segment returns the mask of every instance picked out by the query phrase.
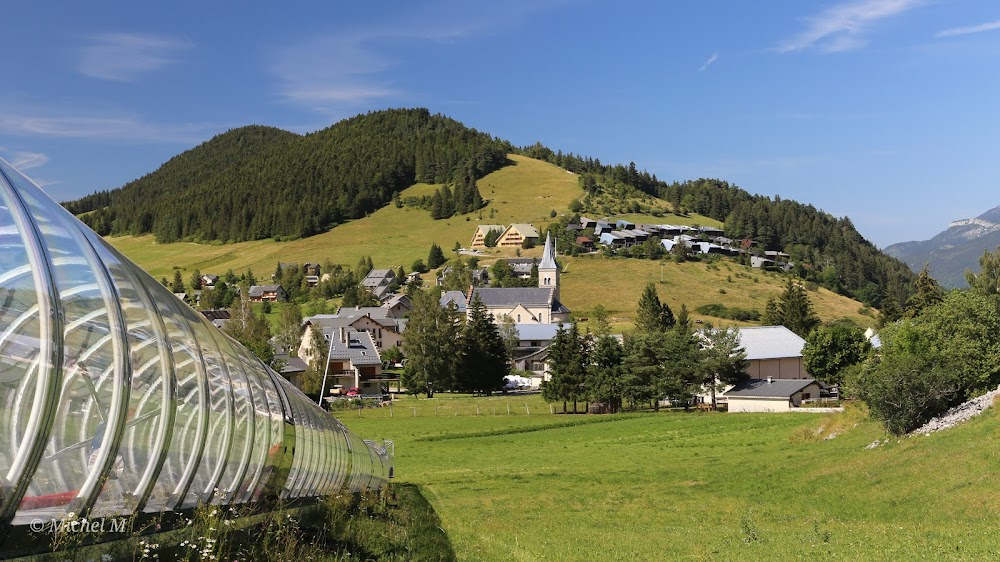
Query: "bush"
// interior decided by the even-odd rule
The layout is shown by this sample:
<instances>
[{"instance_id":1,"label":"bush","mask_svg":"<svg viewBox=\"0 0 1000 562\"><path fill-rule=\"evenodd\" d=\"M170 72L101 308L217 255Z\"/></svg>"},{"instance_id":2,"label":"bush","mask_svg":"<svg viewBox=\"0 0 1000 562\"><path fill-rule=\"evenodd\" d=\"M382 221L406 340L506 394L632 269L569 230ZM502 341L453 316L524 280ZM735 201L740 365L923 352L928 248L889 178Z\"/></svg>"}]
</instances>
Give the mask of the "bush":
<instances>
[{"instance_id":1,"label":"bush","mask_svg":"<svg viewBox=\"0 0 1000 562\"><path fill-rule=\"evenodd\" d=\"M761 316L759 312L755 310L736 307L730 307L717 303L712 303L697 307L696 310L699 314L738 321L759 321ZM724 293L724 288L719 290Z\"/></svg>"}]
</instances>

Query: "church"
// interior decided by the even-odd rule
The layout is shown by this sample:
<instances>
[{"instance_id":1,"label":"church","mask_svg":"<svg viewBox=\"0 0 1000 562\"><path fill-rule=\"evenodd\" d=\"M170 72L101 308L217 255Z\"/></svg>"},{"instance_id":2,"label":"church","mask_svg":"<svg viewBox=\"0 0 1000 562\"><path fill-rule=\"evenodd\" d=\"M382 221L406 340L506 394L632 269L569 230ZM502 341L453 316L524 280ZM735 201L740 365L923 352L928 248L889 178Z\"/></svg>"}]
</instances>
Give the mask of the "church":
<instances>
[{"instance_id":1,"label":"church","mask_svg":"<svg viewBox=\"0 0 1000 562\"><path fill-rule=\"evenodd\" d=\"M508 315L518 324L555 324L568 322L570 312L559 300L559 267L555 260L555 253L551 237L547 235L541 260L538 264L538 287L498 288L489 287L473 288L466 302L470 304L477 295L495 320Z\"/></svg>"}]
</instances>

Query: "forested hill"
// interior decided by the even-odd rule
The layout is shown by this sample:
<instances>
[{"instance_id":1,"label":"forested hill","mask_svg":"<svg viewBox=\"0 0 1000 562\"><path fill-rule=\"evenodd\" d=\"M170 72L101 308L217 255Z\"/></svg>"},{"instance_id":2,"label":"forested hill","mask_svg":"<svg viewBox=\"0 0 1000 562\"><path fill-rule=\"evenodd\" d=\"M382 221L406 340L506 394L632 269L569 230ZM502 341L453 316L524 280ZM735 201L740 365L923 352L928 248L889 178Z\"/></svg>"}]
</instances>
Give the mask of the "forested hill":
<instances>
[{"instance_id":1,"label":"forested hill","mask_svg":"<svg viewBox=\"0 0 1000 562\"><path fill-rule=\"evenodd\" d=\"M394 194L417 182L446 183L479 178L505 165L512 145L425 109L401 109L372 112L345 120L323 130L303 136L270 127L252 126L231 130L171 159L154 172L114 190L96 193L64 205L101 234L154 234L160 243L185 240L234 242L267 238L309 236L326 230L347 219L361 217L387 204Z\"/></svg>"},{"instance_id":2,"label":"forested hill","mask_svg":"<svg viewBox=\"0 0 1000 562\"><path fill-rule=\"evenodd\" d=\"M714 179L702 179L668 183L637 169L634 163L627 165L606 165L596 159L553 151L539 143L519 150L522 155L547 161L579 175L585 194L582 207L588 208L588 198L596 198L603 191L619 191L626 186L670 202L675 211L697 213L724 222L726 236L738 240L750 238L768 250L777 250L789 253L801 277L815 281L831 290L854 298L870 306L891 311L902 309L913 290L915 275L905 263L882 252L858 232L848 217L838 218L807 204L752 194L725 181Z\"/></svg>"}]
</instances>

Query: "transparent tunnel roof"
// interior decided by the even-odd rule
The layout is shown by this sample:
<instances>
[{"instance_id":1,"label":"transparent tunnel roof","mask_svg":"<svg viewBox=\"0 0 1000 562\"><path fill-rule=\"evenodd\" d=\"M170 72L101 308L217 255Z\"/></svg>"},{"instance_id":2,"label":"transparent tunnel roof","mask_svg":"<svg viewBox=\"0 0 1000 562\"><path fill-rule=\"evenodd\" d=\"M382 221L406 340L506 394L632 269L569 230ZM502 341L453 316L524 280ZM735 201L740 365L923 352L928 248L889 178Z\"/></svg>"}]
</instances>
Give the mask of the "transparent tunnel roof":
<instances>
[{"instance_id":1,"label":"transparent tunnel roof","mask_svg":"<svg viewBox=\"0 0 1000 562\"><path fill-rule=\"evenodd\" d=\"M270 488L285 498L333 493L339 487L380 486L389 475L389 461L385 451L360 440L237 343L218 330L50 198L29 179L0 158L0 524L87 514L95 516L181 509L206 502L225 503L256 501ZM295 427L290 448L288 425Z\"/></svg>"}]
</instances>

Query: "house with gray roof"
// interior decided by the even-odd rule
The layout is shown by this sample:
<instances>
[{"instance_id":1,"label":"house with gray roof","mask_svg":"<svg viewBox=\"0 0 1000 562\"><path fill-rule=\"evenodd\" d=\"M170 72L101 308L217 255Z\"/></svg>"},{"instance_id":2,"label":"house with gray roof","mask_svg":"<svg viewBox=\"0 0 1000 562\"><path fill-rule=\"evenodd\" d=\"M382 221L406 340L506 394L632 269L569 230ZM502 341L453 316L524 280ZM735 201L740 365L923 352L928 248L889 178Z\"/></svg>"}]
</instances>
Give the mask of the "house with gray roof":
<instances>
[{"instance_id":1,"label":"house with gray roof","mask_svg":"<svg viewBox=\"0 0 1000 562\"><path fill-rule=\"evenodd\" d=\"M748 370L750 377L754 379L807 379L808 375L804 367L802 350L805 344L805 340L784 326L760 326L739 328L740 344L746 351L747 359L750 363Z\"/></svg>"},{"instance_id":2,"label":"house with gray roof","mask_svg":"<svg viewBox=\"0 0 1000 562\"><path fill-rule=\"evenodd\" d=\"M279 285L255 285L250 287L248 294L249 301L256 302L268 301L275 302L283 302L287 301L287 292Z\"/></svg>"},{"instance_id":3,"label":"house with gray roof","mask_svg":"<svg viewBox=\"0 0 1000 562\"><path fill-rule=\"evenodd\" d=\"M335 385L340 385L346 388L359 387L363 394L381 394L382 361L374 342L368 332L343 326L330 333L324 333L324 339L328 349L318 351L328 355L329 364L326 370L327 378L326 388L330 389Z\"/></svg>"},{"instance_id":4,"label":"house with gray roof","mask_svg":"<svg viewBox=\"0 0 1000 562\"><path fill-rule=\"evenodd\" d=\"M724 392L723 396L728 404L729 413L750 412L786 412L801 405L804 400L816 399L820 397L820 385L816 380L807 378L801 379L781 379L768 378L764 379L750 379Z\"/></svg>"}]
</instances>

